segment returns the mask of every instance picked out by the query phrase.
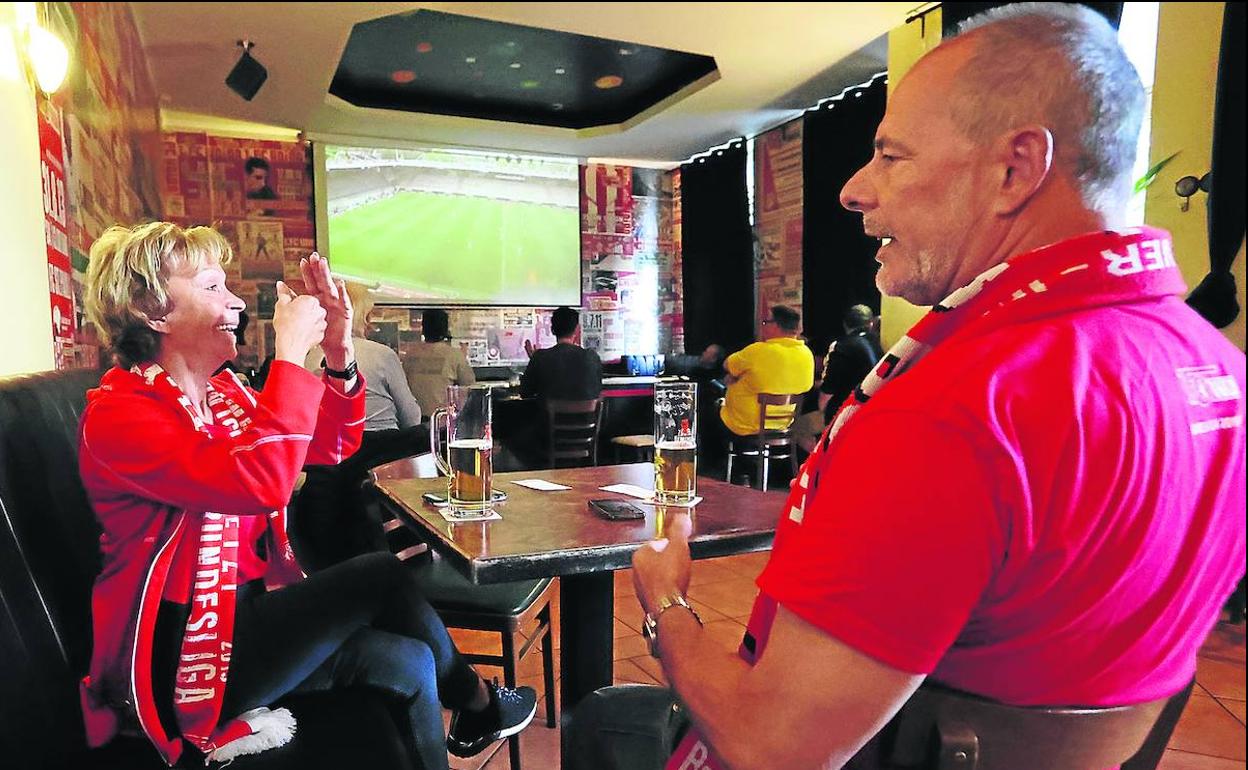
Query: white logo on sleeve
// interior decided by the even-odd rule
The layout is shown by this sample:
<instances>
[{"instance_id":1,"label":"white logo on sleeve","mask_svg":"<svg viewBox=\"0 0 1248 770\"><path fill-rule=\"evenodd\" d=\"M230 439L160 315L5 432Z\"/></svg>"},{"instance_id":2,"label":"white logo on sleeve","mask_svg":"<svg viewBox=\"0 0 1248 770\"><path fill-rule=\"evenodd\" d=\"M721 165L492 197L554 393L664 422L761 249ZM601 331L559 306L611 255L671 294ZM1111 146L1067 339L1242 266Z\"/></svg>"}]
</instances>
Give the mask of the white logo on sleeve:
<instances>
[{"instance_id":1,"label":"white logo on sleeve","mask_svg":"<svg viewBox=\"0 0 1248 770\"><path fill-rule=\"evenodd\" d=\"M1194 367L1184 367L1176 369L1176 374L1188 399L1188 404L1194 406L1206 406L1219 403L1239 401L1242 397L1239 385L1233 376L1225 374L1219 365L1214 364Z\"/></svg>"},{"instance_id":2,"label":"white logo on sleeve","mask_svg":"<svg viewBox=\"0 0 1248 770\"><path fill-rule=\"evenodd\" d=\"M1242 393L1238 382L1233 376L1225 374L1219 365L1176 368L1176 374L1187 397L1187 404L1193 407L1207 407L1218 404L1242 402ZM1196 436L1222 430L1237 429L1243 425L1243 413L1210 417L1190 423L1191 435Z\"/></svg>"}]
</instances>

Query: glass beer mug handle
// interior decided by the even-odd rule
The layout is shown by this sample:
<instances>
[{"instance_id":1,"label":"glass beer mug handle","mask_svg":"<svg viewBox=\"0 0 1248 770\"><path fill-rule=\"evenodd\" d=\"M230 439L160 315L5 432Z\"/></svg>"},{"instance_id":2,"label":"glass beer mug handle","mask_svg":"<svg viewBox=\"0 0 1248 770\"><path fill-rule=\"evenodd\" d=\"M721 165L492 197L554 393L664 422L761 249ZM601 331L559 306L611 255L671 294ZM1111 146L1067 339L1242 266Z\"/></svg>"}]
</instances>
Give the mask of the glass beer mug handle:
<instances>
[{"instance_id":1,"label":"glass beer mug handle","mask_svg":"<svg viewBox=\"0 0 1248 770\"><path fill-rule=\"evenodd\" d=\"M449 432L450 411L444 407L440 407L434 410L430 423L430 444L436 465L442 474L449 477L452 473L447 455L448 448L443 446L440 440L439 419L444 418ZM448 434L448 443L450 438Z\"/></svg>"}]
</instances>

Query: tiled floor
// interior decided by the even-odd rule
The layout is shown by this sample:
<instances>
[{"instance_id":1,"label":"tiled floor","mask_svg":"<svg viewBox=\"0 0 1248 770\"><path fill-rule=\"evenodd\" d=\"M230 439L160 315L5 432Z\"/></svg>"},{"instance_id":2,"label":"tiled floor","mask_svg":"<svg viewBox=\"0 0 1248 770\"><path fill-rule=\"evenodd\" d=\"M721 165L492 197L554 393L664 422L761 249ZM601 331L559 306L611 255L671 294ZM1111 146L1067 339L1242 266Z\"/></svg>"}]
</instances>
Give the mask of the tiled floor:
<instances>
[{"instance_id":1,"label":"tiled floor","mask_svg":"<svg viewBox=\"0 0 1248 770\"><path fill-rule=\"evenodd\" d=\"M1160 768L1164 770L1245 770L1245 627L1219 623L1202 650L1197 673L1197 688L1178 726ZM755 590L753 581L769 556L763 553L695 562L690 597L712 633L713 641L735 651L743 632ZM649 656L639 633L641 616L628 570L616 573L615 682L664 683L660 664ZM545 728L540 702L538 716L521 737L523 770L557 770L559 766L559 730ZM505 744L472 760L452 760L454 770L509 770L510 765ZM463 650L498 650L497 635L454 631L453 635ZM519 666L520 681L542 691L541 658L536 649ZM501 677L501 670L481 667L482 674ZM557 648L558 628L556 619L555 639Z\"/></svg>"}]
</instances>

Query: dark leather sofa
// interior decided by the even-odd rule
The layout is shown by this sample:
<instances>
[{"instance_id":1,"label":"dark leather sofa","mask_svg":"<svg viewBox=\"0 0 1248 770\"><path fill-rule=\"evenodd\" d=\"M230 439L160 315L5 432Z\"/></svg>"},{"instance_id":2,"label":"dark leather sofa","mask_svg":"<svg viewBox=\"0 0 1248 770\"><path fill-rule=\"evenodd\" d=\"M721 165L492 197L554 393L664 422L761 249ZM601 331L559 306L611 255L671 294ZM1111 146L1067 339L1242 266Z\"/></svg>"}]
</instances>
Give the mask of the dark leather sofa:
<instances>
[{"instance_id":1,"label":"dark leather sofa","mask_svg":"<svg viewBox=\"0 0 1248 770\"><path fill-rule=\"evenodd\" d=\"M166 766L146 740L122 737L95 751L86 748L76 685L88 667L91 644L90 590L100 565L97 545L99 530L77 474L77 432L87 390L98 383L100 372L80 370L0 378L0 766L10 770L30 770L50 768L141 770ZM280 768L358 768L408 770L412 767L384 702L369 693L361 691L293 698L283 704L294 712L299 723L294 740L283 748L235 760L233 770ZM185 752L181 765L203 767L202 761Z\"/></svg>"}]
</instances>

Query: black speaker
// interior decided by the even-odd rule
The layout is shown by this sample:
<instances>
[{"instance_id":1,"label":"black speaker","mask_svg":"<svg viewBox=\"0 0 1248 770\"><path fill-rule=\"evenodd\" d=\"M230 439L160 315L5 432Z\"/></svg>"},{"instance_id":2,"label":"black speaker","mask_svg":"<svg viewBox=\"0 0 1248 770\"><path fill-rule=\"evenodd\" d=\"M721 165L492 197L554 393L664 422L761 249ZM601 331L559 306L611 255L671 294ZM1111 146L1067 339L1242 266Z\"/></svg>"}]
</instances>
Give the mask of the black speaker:
<instances>
[{"instance_id":1,"label":"black speaker","mask_svg":"<svg viewBox=\"0 0 1248 770\"><path fill-rule=\"evenodd\" d=\"M245 50L239 60L227 76L225 82L228 87L244 99L250 102L268 78L267 69L250 55L249 51Z\"/></svg>"}]
</instances>

